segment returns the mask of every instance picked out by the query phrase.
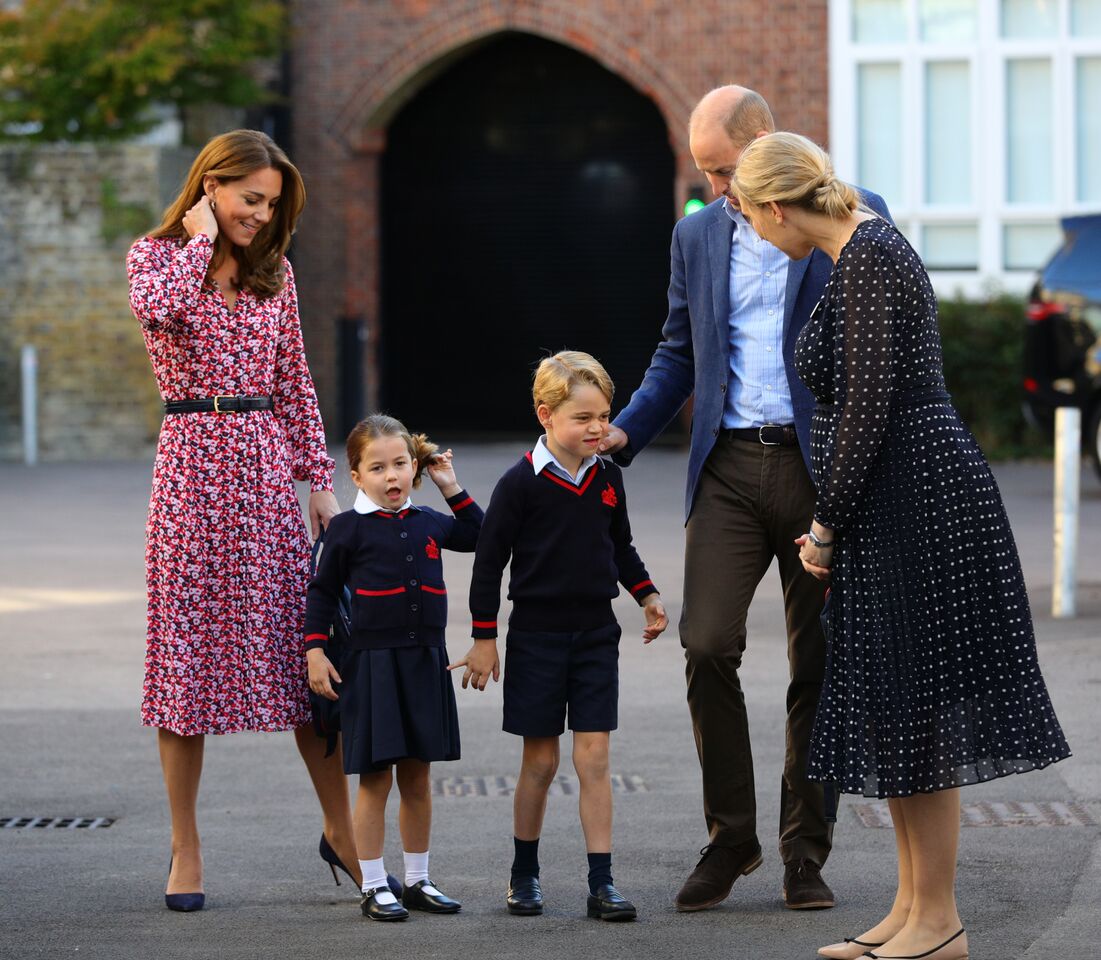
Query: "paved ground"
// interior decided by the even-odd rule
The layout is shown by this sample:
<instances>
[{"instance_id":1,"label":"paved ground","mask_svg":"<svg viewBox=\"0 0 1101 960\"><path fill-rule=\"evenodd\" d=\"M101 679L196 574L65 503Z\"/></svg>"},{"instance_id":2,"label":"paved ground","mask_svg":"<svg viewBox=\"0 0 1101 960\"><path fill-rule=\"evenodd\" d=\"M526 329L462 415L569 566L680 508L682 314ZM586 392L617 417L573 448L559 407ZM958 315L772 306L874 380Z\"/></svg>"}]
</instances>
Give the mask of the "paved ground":
<instances>
[{"instance_id":1,"label":"paved ground","mask_svg":"<svg viewBox=\"0 0 1101 960\"><path fill-rule=\"evenodd\" d=\"M500 731L500 691L460 696L464 759L435 769L449 793L436 800L432 874L466 905L458 918L423 917L390 928L361 919L349 887L336 888L315 852L319 823L309 786L288 735L241 735L210 741L201 804L209 908L195 916L168 913L161 899L168 858L168 828L153 733L138 724L144 620L142 541L149 463L0 468L0 816L109 816L115 825L94 831L0 829L0 957L194 958L473 957L699 957L812 958L815 946L854 932L887 903L893 879L891 831L864 826L858 800L845 800L827 873L840 901L833 912L792 914L779 905L781 865L770 840L776 823L786 673L779 588L771 571L752 610L744 680L752 722L765 866L738 883L727 905L702 915L677 915L669 902L704 841L697 768L684 699L683 659L674 630L647 649L641 645L639 613L629 602L618 602L624 629L621 728L613 740L613 769L625 785L616 802L616 880L641 908L638 924L617 927L583 919L584 850L569 782L552 798L543 845L543 876L550 907L544 918L510 918L501 907L511 849L511 800L493 780L516 773L519 745ZM1069 622L1050 619L1051 468L1037 464L1002 467L998 474L1020 544L1037 617L1041 662L1076 757L1046 771L969 788L965 802L1075 802L1082 814L1101 820L1101 749L1096 732L1101 680L1101 573L1093 556L1101 520L1101 484L1083 472L1081 617ZM961 903L975 958L1095 958L1101 937L1101 831L1095 826L975 827L963 832L960 872ZM626 474L638 544L666 596L674 623L679 613L683 456L674 451L654 451ZM482 501L516 449L485 446L457 450L460 477ZM452 555L447 568L453 596L464 596L470 560ZM465 649L463 603L454 604L451 651ZM401 866L396 827L386 845L389 866Z\"/></svg>"}]
</instances>

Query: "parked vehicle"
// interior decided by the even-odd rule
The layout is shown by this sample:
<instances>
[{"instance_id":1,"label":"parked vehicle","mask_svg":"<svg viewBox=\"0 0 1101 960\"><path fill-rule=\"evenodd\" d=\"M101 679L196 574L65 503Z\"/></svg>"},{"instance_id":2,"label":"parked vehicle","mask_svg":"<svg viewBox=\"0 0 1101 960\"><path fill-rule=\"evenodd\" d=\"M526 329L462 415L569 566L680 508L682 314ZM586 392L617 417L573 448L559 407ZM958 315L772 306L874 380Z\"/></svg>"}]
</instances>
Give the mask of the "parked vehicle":
<instances>
[{"instance_id":1,"label":"parked vehicle","mask_svg":"<svg viewBox=\"0 0 1101 960\"><path fill-rule=\"evenodd\" d=\"M1082 412L1083 448L1089 453L1101 477L1101 214L1063 218L1064 243L1042 270L1029 298L1024 351L1024 411L1028 420L1051 434L1056 407L1077 406Z\"/></svg>"}]
</instances>

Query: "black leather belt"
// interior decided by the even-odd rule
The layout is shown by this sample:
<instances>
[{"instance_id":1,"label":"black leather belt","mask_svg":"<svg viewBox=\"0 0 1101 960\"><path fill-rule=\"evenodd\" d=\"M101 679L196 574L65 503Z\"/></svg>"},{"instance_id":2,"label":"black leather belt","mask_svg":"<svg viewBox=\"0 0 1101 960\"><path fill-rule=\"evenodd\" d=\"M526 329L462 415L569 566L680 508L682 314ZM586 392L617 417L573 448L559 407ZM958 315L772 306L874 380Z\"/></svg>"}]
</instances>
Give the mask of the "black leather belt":
<instances>
[{"instance_id":1,"label":"black leather belt","mask_svg":"<svg viewBox=\"0 0 1101 960\"><path fill-rule=\"evenodd\" d=\"M187 400L165 401L164 406L165 414L181 414L207 412L224 413L235 413L255 411L272 411L274 407L273 397L269 396L232 396L220 395L209 398Z\"/></svg>"},{"instance_id":2,"label":"black leather belt","mask_svg":"<svg viewBox=\"0 0 1101 960\"><path fill-rule=\"evenodd\" d=\"M721 430L723 435L733 439L758 443L768 446L796 446L799 442L794 425L783 425L769 424L760 427L744 428L730 428Z\"/></svg>"}]
</instances>

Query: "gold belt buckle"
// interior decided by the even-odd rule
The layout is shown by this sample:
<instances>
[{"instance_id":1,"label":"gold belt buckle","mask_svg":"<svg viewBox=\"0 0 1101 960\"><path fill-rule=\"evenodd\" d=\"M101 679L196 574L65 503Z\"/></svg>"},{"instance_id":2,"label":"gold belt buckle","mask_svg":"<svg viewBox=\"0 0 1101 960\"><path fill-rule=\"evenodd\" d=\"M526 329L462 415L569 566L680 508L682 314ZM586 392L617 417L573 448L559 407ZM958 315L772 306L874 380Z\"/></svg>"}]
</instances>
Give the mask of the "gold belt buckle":
<instances>
[{"instance_id":1,"label":"gold belt buckle","mask_svg":"<svg viewBox=\"0 0 1101 960\"><path fill-rule=\"evenodd\" d=\"M233 412L228 410L222 410L219 406L219 400L224 399L228 400L234 397L230 395L215 395L214 400L214 411L219 414Z\"/></svg>"}]
</instances>

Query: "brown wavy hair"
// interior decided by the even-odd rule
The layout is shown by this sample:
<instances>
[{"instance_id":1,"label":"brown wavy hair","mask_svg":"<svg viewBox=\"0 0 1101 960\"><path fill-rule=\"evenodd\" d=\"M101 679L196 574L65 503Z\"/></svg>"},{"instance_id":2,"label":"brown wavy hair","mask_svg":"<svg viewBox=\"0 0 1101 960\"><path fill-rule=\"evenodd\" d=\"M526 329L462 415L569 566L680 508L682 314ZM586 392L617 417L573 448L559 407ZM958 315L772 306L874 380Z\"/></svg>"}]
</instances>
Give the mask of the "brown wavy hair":
<instances>
[{"instance_id":1,"label":"brown wavy hair","mask_svg":"<svg viewBox=\"0 0 1101 960\"><path fill-rule=\"evenodd\" d=\"M418 463L412 484L414 488L419 487L423 478L422 474L431 459L438 451L439 446L429 441L425 434L411 434L401 421L384 414L373 414L362 420L353 428L346 441L346 451L350 470L357 470L367 447L371 441L383 437L401 437L405 442L411 457Z\"/></svg>"},{"instance_id":2,"label":"brown wavy hair","mask_svg":"<svg viewBox=\"0 0 1101 960\"><path fill-rule=\"evenodd\" d=\"M231 254L239 263L238 288L248 288L261 300L279 294L285 282L283 256L288 248L299 217L305 205L305 189L300 173L280 147L269 137L260 131L239 129L212 138L195 158L179 195L165 211L160 226L148 235L154 238L172 238L186 244L189 236L183 224L184 215L205 195L203 180L208 175L223 183L238 180L259 170L272 168L281 172L283 181L280 199L269 222L258 231L252 243L245 247L231 244L219 230L206 279L210 283L215 272Z\"/></svg>"}]
</instances>

